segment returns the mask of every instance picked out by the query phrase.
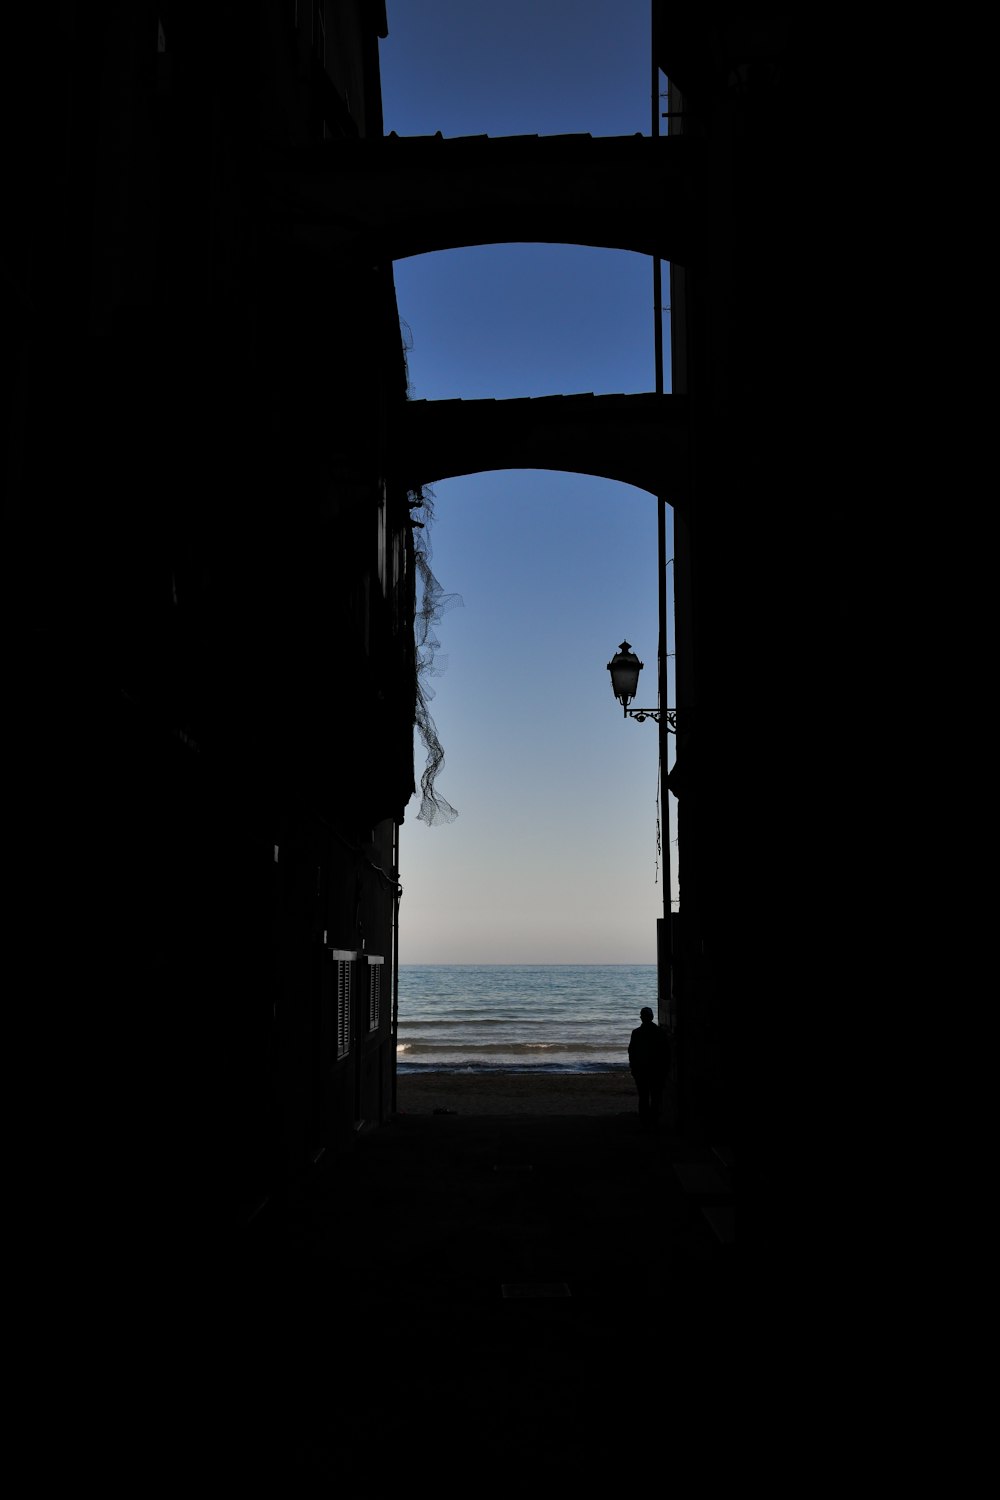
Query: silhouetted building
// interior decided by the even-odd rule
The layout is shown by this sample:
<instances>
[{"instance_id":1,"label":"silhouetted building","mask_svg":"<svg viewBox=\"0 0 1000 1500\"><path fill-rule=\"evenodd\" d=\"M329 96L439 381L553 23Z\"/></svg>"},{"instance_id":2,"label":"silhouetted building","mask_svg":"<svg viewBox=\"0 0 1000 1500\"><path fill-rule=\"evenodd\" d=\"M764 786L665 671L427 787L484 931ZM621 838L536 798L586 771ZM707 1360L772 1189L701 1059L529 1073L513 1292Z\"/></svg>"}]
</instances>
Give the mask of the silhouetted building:
<instances>
[{"instance_id":1,"label":"silhouetted building","mask_svg":"<svg viewBox=\"0 0 1000 1500\"><path fill-rule=\"evenodd\" d=\"M857 545L849 540L843 455L850 443L828 427L845 361L823 312L839 273L831 252L838 171L846 171L847 140L836 143L830 52L808 16L747 16L654 0L654 49L670 88L664 104L671 135L686 144L694 170L689 245L671 264L672 389L687 405L690 445L687 495L675 509L677 761L669 783L677 796L680 898L674 955L682 1113L686 1130L709 1140L739 1140L773 1171L800 1134L818 1082L816 1038L829 1056L845 1006L864 1005L867 988L848 915L858 883L850 829L864 819L860 780L845 773L845 729L858 713Z\"/></svg>"},{"instance_id":2,"label":"silhouetted building","mask_svg":"<svg viewBox=\"0 0 1000 1500\"><path fill-rule=\"evenodd\" d=\"M22 1016L45 1084L29 1112L59 1162L70 1130L90 1173L90 1199L126 1171L171 1223L239 1225L361 1126L388 1117L394 1088L396 828L414 788L414 569L410 499L386 478L385 410L405 397L405 369L390 262L332 266L298 239L275 203L275 187L325 141L382 134L377 38L385 33L384 6L359 0L205 7L165 3L58 5L57 23L25 56L21 206L6 247L7 297L16 332L5 357L17 391L8 445L9 703L14 730L12 900Z\"/></svg>"}]
</instances>

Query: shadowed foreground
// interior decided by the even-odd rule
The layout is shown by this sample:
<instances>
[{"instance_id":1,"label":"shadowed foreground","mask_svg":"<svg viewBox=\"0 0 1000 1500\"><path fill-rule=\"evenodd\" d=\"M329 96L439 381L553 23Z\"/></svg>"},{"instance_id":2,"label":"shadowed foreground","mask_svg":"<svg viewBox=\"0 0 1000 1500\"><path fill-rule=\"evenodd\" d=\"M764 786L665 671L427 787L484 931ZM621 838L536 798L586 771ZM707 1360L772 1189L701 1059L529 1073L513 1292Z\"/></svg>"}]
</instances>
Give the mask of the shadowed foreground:
<instances>
[{"instance_id":1,"label":"shadowed foreground","mask_svg":"<svg viewBox=\"0 0 1000 1500\"><path fill-rule=\"evenodd\" d=\"M657 1365L666 1354L724 1366L712 1376L717 1401L729 1359L714 1330L726 1329L734 1263L733 1184L726 1162L710 1150L688 1152L666 1131L642 1132L625 1076L615 1081L619 1106L596 1114L398 1114L387 1126L360 1137L353 1152L318 1171L281 1217L260 1226L245 1260L251 1296L280 1291L268 1342L251 1339L250 1357L260 1361L261 1421L249 1416L246 1440L274 1482L360 1483L371 1444L379 1448L386 1486L422 1485L428 1466L459 1464L447 1484L451 1496L521 1486L619 1473L626 1430L659 1384ZM388 1393L390 1416L378 1392Z\"/></svg>"},{"instance_id":2,"label":"shadowed foreground","mask_svg":"<svg viewBox=\"0 0 1000 1500\"><path fill-rule=\"evenodd\" d=\"M282 1222L265 1231L273 1252L325 1263L338 1282L353 1282L355 1275L378 1294L404 1298L487 1301L509 1298L511 1286L565 1286L571 1298L603 1297L626 1283L647 1297L665 1296L669 1275L700 1267L724 1275L730 1249L722 1224L733 1205L726 1172L707 1151L695 1163L679 1164L687 1183L680 1178L668 1137L641 1134L634 1112L595 1116L402 1116L360 1141L348 1159L333 1164L290 1203Z\"/></svg>"}]
</instances>

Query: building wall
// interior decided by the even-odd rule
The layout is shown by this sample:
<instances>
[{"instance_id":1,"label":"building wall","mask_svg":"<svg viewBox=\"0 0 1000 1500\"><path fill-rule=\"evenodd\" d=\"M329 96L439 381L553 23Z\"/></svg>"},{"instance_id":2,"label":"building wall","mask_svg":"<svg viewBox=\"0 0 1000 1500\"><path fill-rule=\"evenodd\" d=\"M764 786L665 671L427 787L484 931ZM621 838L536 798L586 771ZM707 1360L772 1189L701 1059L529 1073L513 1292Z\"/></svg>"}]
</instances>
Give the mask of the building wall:
<instances>
[{"instance_id":1,"label":"building wall","mask_svg":"<svg viewBox=\"0 0 1000 1500\"><path fill-rule=\"evenodd\" d=\"M762 1163L788 1152L820 1079L816 1038L863 995L866 980L851 956L846 917L858 879L852 827L862 803L843 770L843 733L851 622L846 600L857 569L857 544L847 535L845 498L826 418L836 407L835 373L844 373L823 314L832 276L827 233L836 180L821 152L831 108L830 51L811 17L730 17L656 2L657 63L669 81L670 128L699 142L701 251L672 273L673 389L687 394L691 413L691 500L675 527L678 741L672 787L677 792L680 902L676 967L683 1114L689 1131L718 1142L739 1135Z\"/></svg>"},{"instance_id":2,"label":"building wall","mask_svg":"<svg viewBox=\"0 0 1000 1500\"><path fill-rule=\"evenodd\" d=\"M62 5L26 57L20 98L25 135L7 264L19 395L7 431L8 632L14 768L8 806L12 840L12 958L22 974L18 1053L38 1078L24 1106L54 1153L71 1123L95 1176L87 1192L117 1196L123 1163L136 1177L138 1202L175 1223L236 1225L391 1107L394 1045L391 1005L383 1001L378 1029L356 1028L349 1062L329 1056L329 950L385 957L385 996L393 994L396 825L413 790L412 544L407 496L386 483L384 410L406 387L390 264L333 270L287 236L272 211L268 183L338 133L381 131L376 32L385 14L360 0L196 7L164 4ZM325 67L312 42L318 13L325 19Z\"/></svg>"}]
</instances>

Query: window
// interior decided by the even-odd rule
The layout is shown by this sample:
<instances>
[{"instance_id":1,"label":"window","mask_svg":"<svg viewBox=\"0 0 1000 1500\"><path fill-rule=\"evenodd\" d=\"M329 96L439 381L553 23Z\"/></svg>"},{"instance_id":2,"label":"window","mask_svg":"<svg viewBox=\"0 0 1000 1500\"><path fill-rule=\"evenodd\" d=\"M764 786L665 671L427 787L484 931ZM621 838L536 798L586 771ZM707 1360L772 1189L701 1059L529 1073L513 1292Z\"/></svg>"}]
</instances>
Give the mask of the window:
<instances>
[{"instance_id":1,"label":"window","mask_svg":"<svg viewBox=\"0 0 1000 1500\"><path fill-rule=\"evenodd\" d=\"M352 965L348 962L341 960L336 963L337 977L337 1061L346 1056L350 1050L351 973Z\"/></svg>"},{"instance_id":2,"label":"window","mask_svg":"<svg viewBox=\"0 0 1000 1500\"><path fill-rule=\"evenodd\" d=\"M367 1031L371 1033L379 1029L381 1014L381 979L384 961L382 957L366 955L368 966L368 1020Z\"/></svg>"},{"instance_id":3,"label":"window","mask_svg":"<svg viewBox=\"0 0 1000 1500\"><path fill-rule=\"evenodd\" d=\"M355 954L349 951L330 949L333 961L336 998L336 1061L341 1060L349 1054L351 1043L351 1013Z\"/></svg>"}]
</instances>

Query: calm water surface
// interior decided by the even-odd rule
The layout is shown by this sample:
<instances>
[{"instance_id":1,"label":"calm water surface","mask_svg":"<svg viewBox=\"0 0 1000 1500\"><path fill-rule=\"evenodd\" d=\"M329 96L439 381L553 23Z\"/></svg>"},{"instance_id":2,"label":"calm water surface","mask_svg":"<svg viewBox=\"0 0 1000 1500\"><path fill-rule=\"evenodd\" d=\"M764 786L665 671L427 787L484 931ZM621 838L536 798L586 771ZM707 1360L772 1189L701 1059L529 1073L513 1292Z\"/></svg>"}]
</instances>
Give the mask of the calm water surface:
<instances>
[{"instance_id":1,"label":"calm water surface","mask_svg":"<svg viewBox=\"0 0 1000 1500\"><path fill-rule=\"evenodd\" d=\"M499 1071L582 1073L627 1067L626 1045L644 1004L657 1009L656 965L404 965L400 965L397 1060L399 1073L454 1069L470 1072Z\"/></svg>"}]
</instances>

